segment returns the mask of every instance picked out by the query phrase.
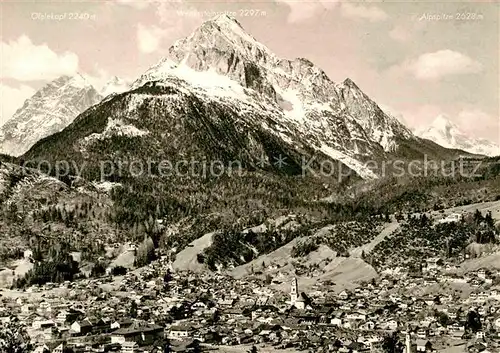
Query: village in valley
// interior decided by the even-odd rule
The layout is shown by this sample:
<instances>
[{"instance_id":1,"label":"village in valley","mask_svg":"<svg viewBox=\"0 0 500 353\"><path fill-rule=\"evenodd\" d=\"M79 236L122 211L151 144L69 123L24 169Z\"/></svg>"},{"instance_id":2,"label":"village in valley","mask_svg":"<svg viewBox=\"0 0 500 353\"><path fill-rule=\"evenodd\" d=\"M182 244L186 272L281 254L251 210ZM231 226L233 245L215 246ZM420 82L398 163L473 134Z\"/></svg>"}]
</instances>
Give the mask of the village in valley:
<instances>
[{"instance_id":1,"label":"village in valley","mask_svg":"<svg viewBox=\"0 0 500 353\"><path fill-rule=\"evenodd\" d=\"M498 79L500 6L494 1L223 0L219 1L176 0L36 1L0 1L0 353L482 353L500 353L500 141Z\"/></svg>"},{"instance_id":2,"label":"village in valley","mask_svg":"<svg viewBox=\"0 0 500 353\"><path fill-rule=\"evenodd\" d=\"M241 352L500 352L500 270L479 267L469 271L460 271L460 264L438 257L424 258L418 264L418 271L387 267L374 278L341 287L324 279L313 283L304 276L295 277L280 271L280 264L271 262L264 263L257 269L252 266L251 273L236 279L223 271L178 271L172 267L170 256L164 255L146 266L113 277L110 273L101 277L54 283L17 290L0 290L0 345L7 352L17 352L16 347L30 347L36 353L89 352L202 352L206 351ZM452 214L437 223L457 222L462 217ZM308 283L306 289L301 288L301 283Z\"/></svg>"}]
</instances>

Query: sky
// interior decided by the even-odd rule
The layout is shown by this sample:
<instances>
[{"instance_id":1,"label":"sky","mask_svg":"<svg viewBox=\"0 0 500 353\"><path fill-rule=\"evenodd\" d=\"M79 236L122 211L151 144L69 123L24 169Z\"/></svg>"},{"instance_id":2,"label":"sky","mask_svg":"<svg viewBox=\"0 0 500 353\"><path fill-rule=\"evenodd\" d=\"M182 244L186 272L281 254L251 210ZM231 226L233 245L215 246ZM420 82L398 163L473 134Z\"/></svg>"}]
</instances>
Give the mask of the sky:
<instances>
[{"instance_id":1,"label":"sky","mask_svg":"<svg viewBox=\"0 0 500 353\"><path fill-rule=\"evenodd\" d=\"M411 128L416 129L429 125L438 115L445 115L468 133L500 143L499 102L500 71L499 58L499 4L492 1L461 2L453 1L345 1L299 0L209 1L169 0L47 1L28 2L4 0L0 3L0 95L1 109L0 124L4 123L38 89L58 76L80 72L88 75L96 86L102 85L114 75L132 81L165 56L174 41L190 34L204 21L219 13L227 13L235 17L247 31L279 56L285 58L305 57L324 70L333 81L338 82L349 77L385 110L390 112Z\"/></svg>"}]
</instances>

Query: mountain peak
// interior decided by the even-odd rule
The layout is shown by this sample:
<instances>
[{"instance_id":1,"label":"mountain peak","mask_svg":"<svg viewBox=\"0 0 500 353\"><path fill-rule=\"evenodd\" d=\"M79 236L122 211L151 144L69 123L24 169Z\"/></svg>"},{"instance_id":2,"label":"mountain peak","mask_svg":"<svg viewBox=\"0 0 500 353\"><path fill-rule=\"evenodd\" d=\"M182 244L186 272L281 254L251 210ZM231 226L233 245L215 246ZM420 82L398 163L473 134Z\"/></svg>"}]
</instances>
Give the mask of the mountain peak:
<instances>
[{"instance_id":1,"label":"mountain peak","mask_svg":"<svg viewBox=\"0 0 500 353\"><path fill-rule=\"evenodd\" d=\"M53 83L65 83L71 79L73 77L69 75L63 75L56 78L51 81Z\"/></svg>"},{"instance_id":2,"label":"mountain peak","mask_svg":"<svg viewBox=\"0 0 500 353\"><path fill-rule=\"evenodd\" d=\"M222 52L235 51L250 57L258 51L263 52L267 55L271 54L269 50L246 31L236 19L226 14L220 14L206 21L200 26L189 36L183 39L176 41L169 51L170 55L175 62L178 62L186 57L196 47L202 47L206 50L212 51L216 49Z\"/></svg>"},{"instance_id":3,"label":"mountain peak","mask_svg":"<svg viewBox=\"0 0 500 353\"><path fill-rule=\"evenodd\" d=\"M499 146L483 138L476 138L467 134L449 118L446 115L440 114L433 120L429 126L420 129L415 132L420 137L433 141L444 147L458 149L472 153L492 156L500 154L500 150Z\"/></svg>"},{"instance_id":4,"label":"mountain peak","mask_svg":"<svg viewBox=\"0 0 500 353\"><path fill-rule=\"evenodd\" d=\"M231 26L236 25L242 28L241 24L233 17L227 14L220 14L216 16L207 21L208 22L212 22L217 24L221 26Z\"/></svg>"},{"instance_id":5,"label":"mountain peak","mask_svg":"<svg viewBox=\"0 0 500 353\"><path fill-rule=\"evenodd\" d=\"M344 85L351 88L355 88L355 89L359 90L359 88L352 79L348 78L347 78L341 83Z\"/></svg>"},{"instance_id":6,"label":"mountain peak","mask_svg":"<svg viewBox=\"0 0 500 353\"><path fill-rule=\"evenodd\" d=\"M108 83L118 83L123 81L122 79L115 75L116 76L112 76L108 81Z\"/></svg>"},{"instance_id":7,"label":"mountain peak","mask_svg":"<svg viewBox=\"0 0 500 353\"><path fill-rule=\"evenodd\" d=\"M130 83L123 79L115 75L116 76L113 76L100 88L99 93L104 97L105 97L111 94L117 94L122 93L129 90L131 85L130 84Z\"/></svg>"},{"instance_id":8,"label":"mountain peak","mask_svg":"<svg viewBox=\"0 0 500 353\"><path fill-rule=\"evenodd\" d=\"M82 87L80 88L88 87L92 86L87 76L81 73L77 72L76 74L69 79L68 83L75 87Z\"/></svg>"},{"instance_id":9,"label":"mountain peak","mask_svg":"<svg viewBox=\"0 0 500 353\"><path fill-rule=\"evenodd\" d=\"M323 119L323 125L332 127L323 133L322 138L330 143L332 136L338 135L338 121L333 122L335 113L342 111L346 115L345 129L354 128L350 135L355 135L368 142L362 146L360 142L344 149L352 149L353 153L370 153L375 147L369 145L378 144L377 148L389 151L394 149L399 138L412 138L411 133L395 119L387 116L350 78L337 85L329 79L325 72L306 59L301 57L291 60L277 57L274 53L245 31L239 23L230 16L223 14L206 21L190 35L177 41L170 47L168 55L153 66L134 82L131 88L137 88L149 81L167 81L174 77L180 78L184 81L194 83L196 87L204 86L211 95L218 91L222 96L221 86L234 88L246 102L250 96L262 98L263 102L273 102L273 108L282 109L283 119L289 120L286 124L297 124L297 129L308 130L315 128L318 120ZM202 72L211 74L210 81ZM220 84L229 80L232 85Z\"/></svg>"},{"instance_id":10,"label":"mountain peak","mask_svg":"<svg viewBox=\"0 0 500 353\"><path fill-rule=\"evenodd\" d=\"M52 92L68 90L87 90L93 88L92 84L85 77L85 76L79 73L72 75L63 75L59 77L54 79L41 88L34 96L38 97L45 96L52 94Z\"/></svg>"},{"instance_id":11,"label":"mountain peak","mask_svg":"<svg viewBox=\"0 0 500 353\"><path fill-rule=\"evenodd\" d=\"M457 127L446 115L440 114L435 118L431 124L431 127L439 129L445 131L447 131L453 128L457 128Z\"/></svg>"},{"instance_id":12,"label":"mountain peak","mask_svg":"<svg viewBox=\"0 0 500 353\"><path fill-rule=\"evenodd\" d=\"M55 79L48 84L47 87L55 86L55 87L59 88L63 86L68 85L77 88L83 88L90 87L92 86L89 81L87 77L83 74L82 74L78 72L76 74L72 75L63 75Z\"/></svg>"},{"instance_id":13,"label":"mountain peak","mask_svg":"<svg viewBox=\"0 0 500 353\"><path fill-rule=\"evenodd\" d=\"M39 140L61 130L70 124L76 116L91 106L99 102L102 98L84 75L80 73L72 75L63 75L47 84L25 101L24 105L16 111L14 115L0 128L0 152L11 155L17 156L25 152Z\"/></svg>"}]
</instances>

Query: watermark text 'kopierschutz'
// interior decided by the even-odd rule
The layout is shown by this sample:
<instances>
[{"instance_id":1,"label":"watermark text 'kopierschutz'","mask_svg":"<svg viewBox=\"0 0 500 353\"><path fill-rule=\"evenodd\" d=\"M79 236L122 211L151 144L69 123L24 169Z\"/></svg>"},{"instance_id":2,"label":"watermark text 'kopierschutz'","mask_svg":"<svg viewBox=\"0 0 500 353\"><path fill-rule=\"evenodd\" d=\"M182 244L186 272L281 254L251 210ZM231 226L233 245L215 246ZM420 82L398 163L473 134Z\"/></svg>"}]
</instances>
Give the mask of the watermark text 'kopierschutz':
<instances>
[{"instance_id":1,"label":"watermark text 'kopierschutz'","mask_svg":"<svg viewBox=\"0 0 500 353\"><path fill-rule=\"evenodd\" d=\"M71 160L61 160L53 162L46 160L29 160L22 163L24 167L53 175L58 178L70 176L77 177L84 177L92 169L94 177L97 170L100 180L104 181L118 177L198 177L202 178L228 176L241 176L253 169L247 166L264 169L270 169L286 171L293 167L294 174L304 177L312 175L327 178L335 178L341 181L356 174L367 179L390 177L456 177L473 178L480 177L481 160L462 158L450 161L437 161L430 159L425 155L421 160L398 160L380 161L370 160L363 162L351 160L342 162L331 159L322 159L318 156L303 157L298 161L293 161L284 155L269 156L263 155L259 159L243 162L239 160L228 161L216 160L198 160L194 158L189 159L169 160L138 159L106 160L87 162L78 162Z\"/></svg>"}]
</instances>

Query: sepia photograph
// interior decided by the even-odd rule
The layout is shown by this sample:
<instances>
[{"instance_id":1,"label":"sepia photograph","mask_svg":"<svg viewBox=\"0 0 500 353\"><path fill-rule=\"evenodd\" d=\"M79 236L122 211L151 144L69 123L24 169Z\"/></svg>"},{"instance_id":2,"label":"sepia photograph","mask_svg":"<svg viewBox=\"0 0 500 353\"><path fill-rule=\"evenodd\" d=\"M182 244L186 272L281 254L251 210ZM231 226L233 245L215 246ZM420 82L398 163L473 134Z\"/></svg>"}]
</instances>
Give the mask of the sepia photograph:
<instances>
[{"instance_id":1,"label":"sepia photograph","mask_svg":"<svg viewBox=\"0 0 500 353\"><path fill-rule=\"evenodd\" d=\"M500 3L495 0L0 0L0 353L217 353L500 353Z\"/></svg>"}]
</instances>

